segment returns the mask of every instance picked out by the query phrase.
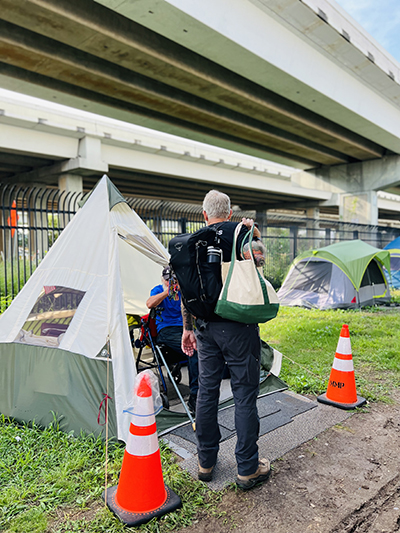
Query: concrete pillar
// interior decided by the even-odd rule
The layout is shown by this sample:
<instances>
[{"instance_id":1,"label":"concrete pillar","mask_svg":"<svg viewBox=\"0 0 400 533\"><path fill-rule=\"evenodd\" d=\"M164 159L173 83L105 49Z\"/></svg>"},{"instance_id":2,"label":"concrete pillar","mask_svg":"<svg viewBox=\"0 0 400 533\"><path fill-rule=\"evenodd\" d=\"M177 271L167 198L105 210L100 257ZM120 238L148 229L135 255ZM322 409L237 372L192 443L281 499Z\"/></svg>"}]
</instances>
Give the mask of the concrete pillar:
<instances>
[{"instance_id":1,"label":"concrete pillar","mask_svg":"<svg viewBox=\"0 0 400 533\"><path fill-rule=\"evenodd\" d=\"M58 179L58 186L60 191L64 191L67 193L71 192L72 193L83 193L83 177L75 174L61 174Z\"/></svg>"},{"instance_id":2,"label":"concrete pillar","mask_svg":"<svg viewBox=\"0 0 400 533\"><path fill-rule=\"evenodd\" d=\"M366 191L355 193L342 194L340 199L339 216L341 221L350 223L376 225L378 224L378 213L377 192L372 190Z\"/></svg>"},{"instance_id":3,"label":"concrete pillar","mask_svg":"<svg viewBox=\"0 0 400 533\"><path fill-rule=\"evenodd\" d=\"M357 193L347 194L342 194L341 197L339 209L339 216L341 221L358 224L363 224L377 226L378 224L378 211L377 192L372 190ZM380 247L379 237L376 229L372 229L370 232L370 236L368 243L373 246ZM359 238L358 235L353 235L353 239Z\"/></svg>"},{"instance_id":4,"label":"concrete pillar","mask_svg":"<svg viewBox=\"0 0 400 533\"><path fill-rule=\"evenodd\" d=\"M60 192L59 199L59 215L56 223L58 228L64 229L70 220L70 216L65 216L65 212L69 206L74 204L72 199L82 195L83 191L83 180L82 176L74 174L66 174L59 175L58 184Z\"/></svg>"},{"instance_id":5,"label":"concrete pillar","mask_svg":"<svg viewBox=\"0 0 400 533\"><path fill-rule=\"evenodd\" d=\"M313 207L305 209L305 214L307 219L306 224L306 236L308 240L308 246L311 250L311 248L319 248L320 244L319 235L320 224L319 223L320 209L317 207Z\"/></svg>"},{"instance_id":6,"label":"concrete pillar","mask_svg":"<svg viewBox=\"0 0 400 533\"><path fill-rule=\"evenodd\" d=\"M255 221L258 225L258 228L260 232L262 237L267 237L267 230L268 226L267 219L267 212L265 211L256 211L255 220Z\"/></svg>"},{"instance_id":7,"label":"concrete pillar","mask_svg":"<svg viewBox=\"0 0 400 533\"><path fill-rule=\"evenodd\" d=\"M332 231L331 228L326 228L325 231L325 242L324 246L328 246L333 243L331 241L332 237L331 235Z\"/></svg>"}]
</instances>

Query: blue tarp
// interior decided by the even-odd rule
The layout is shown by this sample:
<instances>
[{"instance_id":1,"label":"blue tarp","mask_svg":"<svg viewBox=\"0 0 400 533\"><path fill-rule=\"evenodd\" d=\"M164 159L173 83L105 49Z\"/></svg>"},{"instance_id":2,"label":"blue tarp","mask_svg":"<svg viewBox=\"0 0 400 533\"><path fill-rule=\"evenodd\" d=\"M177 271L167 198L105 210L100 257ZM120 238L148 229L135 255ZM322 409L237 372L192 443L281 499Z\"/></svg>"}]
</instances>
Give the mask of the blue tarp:
<instances>
[{"instance_id":1,"label":"blue tarp","mask_svg":"<svg viewBox=\"0 0 400 533\"><path fill-rule=\"evenodd\" d=\"M386 246L384 249L390 251L391 269L391 278L387 275L388 281L392 288L400 289L400 236Z\"/></svg>"}]
</instances>

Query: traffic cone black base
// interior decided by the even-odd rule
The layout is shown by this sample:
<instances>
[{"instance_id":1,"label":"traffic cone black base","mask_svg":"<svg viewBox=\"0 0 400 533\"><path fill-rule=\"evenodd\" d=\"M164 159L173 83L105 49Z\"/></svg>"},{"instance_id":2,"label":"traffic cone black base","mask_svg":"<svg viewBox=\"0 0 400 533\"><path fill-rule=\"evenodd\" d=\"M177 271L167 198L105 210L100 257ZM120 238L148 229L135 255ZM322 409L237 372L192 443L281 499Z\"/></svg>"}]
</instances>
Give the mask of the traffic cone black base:
<instances>
[{"instance_id":1,"label":"traffic cone black base","mask_svg":"<svg viewBox=\"0 0 400 533\"><path fill-rule=\"evenodd\" d=\"M353 403L349 404L350 403L342 403L336 402L331 400L326 397L326 393L323 394L317 397L317 401L324 404L330 405L346 410L351 410L360 407L366 403L366 399L362 397L358 396L357 397L357 401Z\"/></svg>"},{"instance_id":2,"label":"traffic cone black base","mask_svg":"<svg viewBox=\"0 0 400 533\"><path fill-rule=\"evenodd\" d=\"M118 486L114 486L107 489L107 499L106 503L110 510L119 518L121 522L128 526L138 526L148 522L155 517L160 517L181 507L181 498L165 484L165 488L167 495L165 502L159 507L151 511L140 513L131 512L122 508L117 502L115 497ZM102 495L103 500L105 501L105 490Z\"/></svg>"}]
</instances>

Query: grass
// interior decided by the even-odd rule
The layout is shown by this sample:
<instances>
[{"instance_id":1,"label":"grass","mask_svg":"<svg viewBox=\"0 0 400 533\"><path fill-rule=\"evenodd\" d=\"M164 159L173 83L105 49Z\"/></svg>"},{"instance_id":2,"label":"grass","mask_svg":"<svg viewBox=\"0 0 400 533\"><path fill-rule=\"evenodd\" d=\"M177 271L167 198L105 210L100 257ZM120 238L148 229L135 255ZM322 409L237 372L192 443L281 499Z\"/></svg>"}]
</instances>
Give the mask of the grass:
<instances>
[{"instance_id":1,"label":"grass","mask_svg":"<svg viewBox=\"0 0 400 533\"><path fill-rule=\"evenodd\" d=\"M34 425L20 425L0 415L0 531L7 533L64 533L77 531L91 533L115 533L128 530L104 505L101 497L105 482L104 476L106 455L105 444L101 439L82 435L76 438L70 434L62 433L56 421L45 429ZM190 475L180 468L170 450L161 442L160 447L165 482L182 498L183 509L169 514L160 521L154 520L138 529L144 532L163 532L189 525L200 509L215 514L219 497L213 499L205 485L192 479ZM109 444L108 477L108 486L117 485L125 446L115 442Z\"/></svg>"},{"instance_id":2,"label":"grass","mask_svg":"<svg viewBox=\"0 0 400 533\"><path fill-rule=\"evenodd\" d=\"M20 425L0 415L0 531L7 533L67 533L71 532L112 533L129 531L104 505L101 496L104 489L106 453L105 442L91 436L75 436L61 432L56 419L49 427L41 428L35 425ZM358 393L371 401L390 401L391 390L400 385L400 308L368 309L360 311L321 311L296 308L281 308L277 319L261 326L262 337L284 354L280 377L296 392L317 394L325 392L342 324L349 324ZM199 514L218 516L218 504L223 494L209 491L205 484L193 480L189 474L181 469L172 452L161 442L160 448L165 482L182 498L183 508L140 527L139 531L163 533L190 525ZM117 485L125 446L116 442L109 442L107 486ZM400 291L394 294L394 299L400 300Z\"/></svg>"}]
</instances>

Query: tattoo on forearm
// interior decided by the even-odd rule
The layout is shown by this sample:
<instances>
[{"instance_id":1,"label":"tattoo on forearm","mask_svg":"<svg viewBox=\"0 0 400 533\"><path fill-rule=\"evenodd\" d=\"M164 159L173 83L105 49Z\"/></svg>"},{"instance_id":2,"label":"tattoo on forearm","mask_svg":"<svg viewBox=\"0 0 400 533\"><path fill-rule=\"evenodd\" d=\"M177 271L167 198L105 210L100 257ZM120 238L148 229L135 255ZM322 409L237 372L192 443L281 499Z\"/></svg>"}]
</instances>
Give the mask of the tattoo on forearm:
<instances>
[{"instance_id":1,"label":"tattoo on forearm","mask_svg":"<svg viewBox=\"0 0 400 533\"><path fill-rule=\"evenodd\" d=\"M187 331L193 330L193 318L192 316L187 310L182 302L181 306L181 310L183 322L183 326L185 330L189 330Z\"/></svg>"}]
</instances>

